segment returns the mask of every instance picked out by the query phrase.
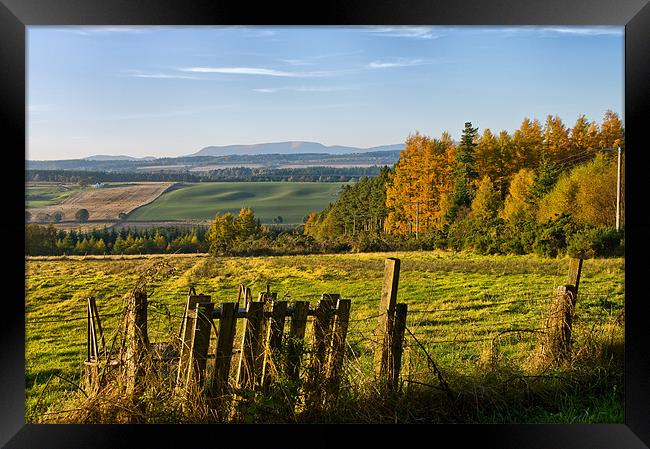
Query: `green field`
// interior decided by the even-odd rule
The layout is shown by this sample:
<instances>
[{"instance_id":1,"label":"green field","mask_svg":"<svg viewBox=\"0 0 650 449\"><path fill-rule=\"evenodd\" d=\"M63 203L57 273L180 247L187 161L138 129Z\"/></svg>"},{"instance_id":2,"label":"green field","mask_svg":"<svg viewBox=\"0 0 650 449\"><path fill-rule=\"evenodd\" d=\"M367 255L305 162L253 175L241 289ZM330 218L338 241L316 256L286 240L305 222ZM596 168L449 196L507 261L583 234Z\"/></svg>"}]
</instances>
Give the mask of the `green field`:
<instances>
[{"instance_id":1,"label":"green field","mask_svg":"<svg viewBox=\"0 0 650 449\"><path fill-rule=\"evenodd\" d=\"M52 206L59 204L72 194L82 189L78 186L70 186L62 187L58 185L27 185L25 189L25 200L27 208L32 208Z\"/></svg>"},{"instance_id":2,"label":"green field","mask_svg":"<svg viewBox=\"0 0 650 449\"><path fill-rule=\"evenodd\" d=\"M299 224L303 222L303 218L312 211L319 211L335 200L342 183L292 182L211 182L209 183L187 184L163 194L160 198L130 214L128 221L209 220L214 219L215 214L229 212L237 214L242 207L252 207L256 217L263 223L273 223L274 218L281 216L284 224Z\"/></svg>"},{"instance_id":3,"label":"green field","mask_svg":"<svg viewBox=\"0 0 650 449\"><path fill-rule=\"evenodd\" d=\"M255 297L269 283L278 296L290 300L309 300L313 306L321 293L338 293L352 301L351 320L347 363L372 378L372 345L386 256L402 259L398 300L408 305L407 329L406 343L402 377L432 383L421 342L454 389L486 395L503 387L496 397L504 404L486 404L484 409L467 412L473 421L485 422L623 422L622 377L612 374L612 368L594 369L599 362L587 359L585 372L574 366L571 371L534 376L523 383L518 378L526 379L523 367L536 345L535 333L512 333L493 339L505 330L540 328L554 287L565 283L569 259L548 259L531 256L480 256L438 251L424 252L232 258L213 259L204 255L150 256L103 259L28 260L26 276L26 421L37 421L40 415L74 389L70 386L79 382L86 350L85 297L95 295L108 339L114 334L123 305L121 297L133 287L139 275L156 260L166 260L177 269L175 274L150 285L149 337L155 342L177 333L188 288L195 285L198 293L210 294L218 302L235 300L240 282L252 288ZM622 342L622 324L614 324L624 308L624 259L584 260L574 324L574 350L583 357L592 357L597 339ZM515 395L540 387L535 381L569 378L561 393L544 393L538 403L525 405L529 399ZM485 366L485 352L493 350L497 341L498 363L505 376L496 386L486 387L492 371ZM350 379L363 378L355 371Z\"/></svg>"}]
</instances>

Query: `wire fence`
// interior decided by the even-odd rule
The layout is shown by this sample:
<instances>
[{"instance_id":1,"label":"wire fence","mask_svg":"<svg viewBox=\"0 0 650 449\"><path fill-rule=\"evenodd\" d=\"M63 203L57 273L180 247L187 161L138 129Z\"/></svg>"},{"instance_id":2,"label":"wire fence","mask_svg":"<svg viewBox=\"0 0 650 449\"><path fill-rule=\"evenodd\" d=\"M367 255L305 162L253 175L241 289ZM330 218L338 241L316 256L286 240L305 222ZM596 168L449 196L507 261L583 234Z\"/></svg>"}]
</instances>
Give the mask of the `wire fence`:
<instances>
[{"instance_id":1,"label":"wire fence","mask_svg":"<svg viewBox=\"0 0 650 449\"><path fill-rule=\"evenodd\" d=\"M425 347L434 350L437 344L447 351L458 345L465 353L475 346L474 354L480 349L482 343L494 344L500 337L515 338L519 341L535 339L549 328L543 325L548 319L548 305L552 299L553 292L513 290L503 290L498 294L486 293L458 299L459 305L451 305L454 301L448 298L440 299L432 295L428 301L431 305L426 308L416 307L424 301L405 300L415 303L413 308L409 308L407 316L407 327L409 331L404 338L404 347L419 350ZM624 292L608 292L580 291L578 297L574 322L582 325L595 327L620 318L622 307L619 297L624 297ZM374 301L366 297L348 297L353 303L352 314L348 322L347 343L353 353L368 352L383 341L375 335L375 328L382 313L372 313L364 310L354 313L354 303L379 303L379 298ZM181 311L173 311L183 306L178 304L171 306L163 302L150 300L148 304L148 327L153 341L164 341L178 334L184 316ZM81 322L88 319L86 315L63 318L55 315L41 315L26 319L26 329L37 332L40 325L58 323ZM280 300L318 300L322 294L308 294L292 295L286 294ZM120 311L99 314L103 323L115 317L123 316L128 312L126 308ZM47 328L49 333L68 333L69 329L64 326ZM86 326L79 326L79 338L86 330ZM216 341L217 325L210 340ZM581 299L590 305L581 308Z\"/></svg>"}]
</instances>

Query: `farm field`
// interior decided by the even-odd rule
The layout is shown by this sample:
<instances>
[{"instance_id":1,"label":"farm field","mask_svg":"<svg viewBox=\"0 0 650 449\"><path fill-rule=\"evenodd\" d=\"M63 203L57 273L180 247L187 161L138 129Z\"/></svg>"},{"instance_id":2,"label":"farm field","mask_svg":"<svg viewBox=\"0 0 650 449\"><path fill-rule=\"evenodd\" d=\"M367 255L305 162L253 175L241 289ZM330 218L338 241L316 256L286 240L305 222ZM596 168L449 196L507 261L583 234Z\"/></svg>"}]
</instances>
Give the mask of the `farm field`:
<instances>
[{"instance_id":1,"label":"farm field","mask_svg":"<svg viewBox=\"0 0 650 449\"><path fill-rule=\"evenodd\" d=\"M73 187L69 190L60 191L62 188L57 186L27 187L27 206L32 215L32 221L39 213L50 214L60 211L64 214L62 223L70 222L75 223L75 213L81 208L89 210L90 222L115 222L121 212L127 213L154 200L174 184L169 182L139 182L137 183L110 183L105 187L100 188L86 187ZM41 200L29 199L35 197Z\"/></svg>"},{"instance_id":2,"label":"farm field","mask_svg":"<svg viewBox=\"0 0 650 449\"><path fill-rule=\"evenodd\" d=\"M57 183L27 183L25 189L25 198L26 208L32 209L41 207L54 206L59 204L71 195L81 190L81 187L77 185L68 185Z\"/></svg>"},{"instance_id":3,"label":"farm field","mask_svg":"<svg viewBox=\"0 0 650 449\"><path fill-rule=\"evenodd\" d=\"M270 282L271 290L287 300L308 300L314 305L321 293L338 293L352 302L350 327L348 333L349 363L355 362L363 372L371 372L373 331L376 324L385 257L398 257L402 262L397 300L408 305L406 349L401 376L416 381L426 366L421 365L421 343L448 379L451 388L460 388L463 382L485 375L485 353L493 348L496 336L508 329L536 329L541 326L554 286L566 284L568 259L548 259L531 256L478 256L461 253L420 252L261 257L215 259L204 255L136 256L46 258L27 258L26 266L26 421L33 422L74 389L71 385L79 383L86 352L85 297L95 295L108 343L118 325L123 305L122 298L135 284L139 276L154 262L164 260L177 270L174 275L151 284L149 300L149 335L152 342L161 341L178 332L188 289L193 285L199 293L211 294L216 303L236 300L239 283L251 287L255 298ZM615 324L622 311L625 297L623 259L587 259L583 264L574 325L576 351L583 351L592 335L603 335L610 339L622 339L622 325ZM477 414L479 422L623 422L622 385L610 380L598 397L567 396L565 401L551 400L546 408L530 406L523 415L518 411L494 413L487 410ZM499 361L508 367L524 365L536 342L533 333L510 333L497 340ZM522 390L515 381L510 388Z\"/></svg>"},{"instance_id":4,"label":"farm field","mask_svg":"<svg viewBox=\"0 0 650 449\"><path fill-rule=\"evenodd\" d=\"M171 190L153 202L136 210L128 217L129 221L213 220L216 213L232 212L236 215L243 206L252 208L256 217L266 224L273 223L274 218L281 216L284 224L300 224L311 211L321 210L335 199L343 183L293 182L212 182L208 183L187 184L180 188Z\"/></svg>"}]
</instances>

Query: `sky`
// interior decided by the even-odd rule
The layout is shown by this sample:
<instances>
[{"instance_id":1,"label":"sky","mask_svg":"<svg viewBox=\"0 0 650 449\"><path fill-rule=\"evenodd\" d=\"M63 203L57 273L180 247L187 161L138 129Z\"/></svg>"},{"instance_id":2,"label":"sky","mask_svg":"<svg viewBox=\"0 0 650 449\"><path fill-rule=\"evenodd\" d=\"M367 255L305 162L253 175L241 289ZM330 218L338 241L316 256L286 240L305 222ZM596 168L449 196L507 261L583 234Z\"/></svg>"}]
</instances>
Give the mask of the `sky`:
<instances>
[{"instance_id":1,"label":"sky","mask_svg":"<svg viewBox=\"0 0 650 449\"><path fill-rule=\"evenodd\" d=\"M189 27L131 26L63 27L28 26L27 41L27 160L75 159L95 155L174 157L191 154L204 147L299 140L366 148L403 142L414 131L436 138L446 130L457 140L467 120L482 133L484 129L516 131L524 117L537 118L543 123L547 115L558 115L570 128L581 113L599 123L609 108L624 118L624 27L441 27L255 26Z\"/></svg>"}]
</instances>

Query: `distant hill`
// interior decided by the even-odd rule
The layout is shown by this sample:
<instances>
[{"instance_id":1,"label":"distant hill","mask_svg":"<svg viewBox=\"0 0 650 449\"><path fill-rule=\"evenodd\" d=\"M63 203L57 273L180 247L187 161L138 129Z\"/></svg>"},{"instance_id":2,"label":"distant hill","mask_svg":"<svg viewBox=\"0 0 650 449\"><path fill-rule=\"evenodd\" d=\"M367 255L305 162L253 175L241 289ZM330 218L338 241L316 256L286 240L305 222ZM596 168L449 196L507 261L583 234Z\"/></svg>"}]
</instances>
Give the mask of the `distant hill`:
<instances>
[{"instance_id":1,"label":"distant hill","mask_svg":"<svg viewBox=\"0 0 650 449\"><path fill-rule=\"evenodd\" d=\"M156 158L151 156L147 157L138 158L129 156L121 155L116 156L106 155L93 155L82 159L84 160L91 161L140 161L155 160Z\"/></svg>"},{"instance_id":2,"label":"distant hill","mask_svg":"<svg viewBox=\"0 0 650 449\"><path fill-rule=\"evenodd\" d=\"M331 154L345 154L384 151L400 151L404 146L404 144L397 144L380 146L368 148L363 148L343 146L326 146L316 142L294 141L288 141L286 142L264 143L247 145L209 146L204 148L199 151L187 156L215 156L238 155L271 154L293 154L308 153Z\"/></svg>"}]
</instances>

